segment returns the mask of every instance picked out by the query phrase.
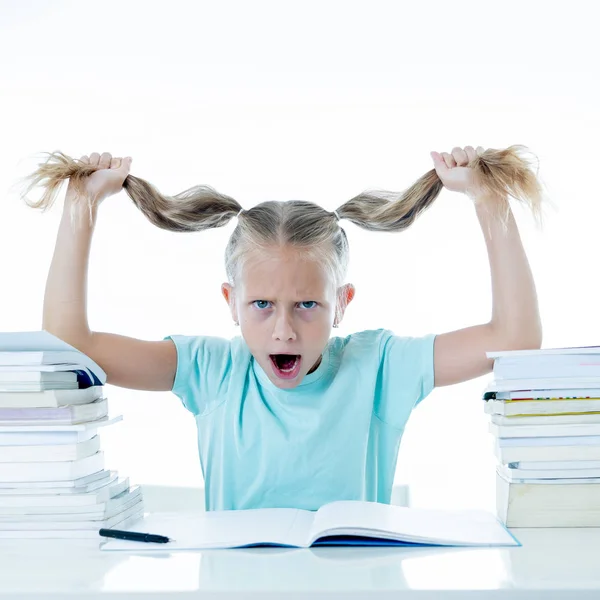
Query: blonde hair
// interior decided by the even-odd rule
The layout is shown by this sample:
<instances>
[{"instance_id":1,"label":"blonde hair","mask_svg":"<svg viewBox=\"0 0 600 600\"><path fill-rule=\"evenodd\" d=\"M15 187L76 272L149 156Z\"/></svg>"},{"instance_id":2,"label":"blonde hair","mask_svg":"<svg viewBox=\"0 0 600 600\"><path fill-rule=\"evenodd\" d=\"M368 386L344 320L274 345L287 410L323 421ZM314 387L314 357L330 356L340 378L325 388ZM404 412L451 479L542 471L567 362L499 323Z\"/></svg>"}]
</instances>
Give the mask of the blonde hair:
<instances>
[{"instance_id":1,"label":"blonde hair","mask_svg":"<svg viewBox=\"0 0 600 600\"><path fill-rule=\"evenodd\" d=\"M329 211L312 202L300 200L263 202L245 211L235 199L217 191L208 185L198 185L171 197L161 193L151 184L137 176L127 175L122 187L140 211L157 227L171 231L192 232L224 226L239 213L238 223L230 237L225 250L225 264L228 280L233 287L245 261L252 252L275 247L291 246L300 251L309 259L318 260L330 273L337 287L343 283L348 268L349 246L345 231L338 223L338 218L347 220L364 229L375 231L397 232L408 228L435 200L444 186L433 168L402 193L380 190L367 190L345 202L334 211ZM477 184L483 193L479 196L495 218L499 219L505 230L509 211L509 197L528 205L541 226L542 190L536 174L532 172L525 146L514 145L504 150L488 149L479 154L469 165L474 171ZM27 186L21 196L29 206L46 210L52 205L63 180L70 179L77 196L73 202L88 202L91 216L91 201L83 194L84 178L102 167L87 164L57 151L49 154L46 162L38 165L38 169L24 180ZM38 184L46 189L39 201L30 201L25 197Z\"/></svg>"}]
</instances>

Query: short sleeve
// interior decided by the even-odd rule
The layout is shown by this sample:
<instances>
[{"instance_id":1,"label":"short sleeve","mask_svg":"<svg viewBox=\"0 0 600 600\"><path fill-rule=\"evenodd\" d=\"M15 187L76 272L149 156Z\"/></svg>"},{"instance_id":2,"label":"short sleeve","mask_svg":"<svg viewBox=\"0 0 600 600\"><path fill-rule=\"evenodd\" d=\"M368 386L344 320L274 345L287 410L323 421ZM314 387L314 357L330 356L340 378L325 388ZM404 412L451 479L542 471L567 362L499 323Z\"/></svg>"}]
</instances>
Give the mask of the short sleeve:
<instances>
[{"instance_id":1,"label":"short sleeve","mask_svg":"<svg viewBox=\"0 0 600 600\"><path fill-rule=\"evenodd\" d=\"M200 415L210 411L224 398L232 366L231 341L220 337L206 336L171 335L164 338L172 340L176 347L177 353L177 367L173 386L171 391L178 396L186 408L195 415Z\"/></svg>"},{"instance_id":2,"label":"short sleeve","mask_svg":"<svg viewBox=\"0 0 600 600\"><path fill-rule=\"evenodd\" d=\"M398 428L403 428L412 410L425 398L430 394L434 387L434 343L436 334L430 334L420 337L397 336L387 329L382 338L380 346L380 367L378 381L378 392L375 405L375 414L381 421Z\"/></svg>"}]
</instances>

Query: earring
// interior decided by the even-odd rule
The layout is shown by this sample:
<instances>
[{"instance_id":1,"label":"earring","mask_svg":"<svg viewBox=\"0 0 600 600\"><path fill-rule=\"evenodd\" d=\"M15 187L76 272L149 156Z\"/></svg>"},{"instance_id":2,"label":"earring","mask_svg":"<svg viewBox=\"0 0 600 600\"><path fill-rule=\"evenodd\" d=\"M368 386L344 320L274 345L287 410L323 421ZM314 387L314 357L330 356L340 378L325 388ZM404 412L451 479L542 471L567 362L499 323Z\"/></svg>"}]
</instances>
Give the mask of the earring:
<instances>
[{"instance_id":1,"label":"earring","mask_svg":"<svg viewBox=\"0 0 600 600\"><path fill-rule=\"evenodd\" d=\"M239 322L237 321L235 321L234 324L235 326L239 326Z\"/></svg>"},{"instance_id":2,"label":"earring","mask_svg":"<svg viewBox=\"0 0 600 600\"><path fill-rule=\"evenodd\" d=\"M339 326L339 324L334 322L333 325L334 328L338 328Z\"/></svg>"}]
</instances>

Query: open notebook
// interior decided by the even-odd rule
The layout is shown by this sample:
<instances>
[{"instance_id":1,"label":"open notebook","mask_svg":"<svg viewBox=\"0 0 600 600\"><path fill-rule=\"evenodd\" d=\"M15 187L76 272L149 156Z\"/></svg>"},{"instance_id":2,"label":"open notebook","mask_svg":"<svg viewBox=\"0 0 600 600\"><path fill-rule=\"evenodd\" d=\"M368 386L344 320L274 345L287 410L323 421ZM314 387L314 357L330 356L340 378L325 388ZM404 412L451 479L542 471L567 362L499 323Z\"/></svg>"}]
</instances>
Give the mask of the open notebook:
<instances>
[{"instance_id":1,"label":"open notebook","mask_svg":"<svg viewBox=\"0 0 600 600\"><path fill-rule=\"evenodd\" d=\"M161 513L150 514L130 525L127 530L168 536L172 541L165 544L140 542L112 539L101 545L102 550L177 550L231 548L264 545L298 547L307 547L321 545L431 545L454 546L521 546L517 539L489 512L470 510L441 510L409 508L365 501L339 501L325 504L316 512L299 509L275 508L200 512L187 514Z\"/></svg>"}]
</instances>

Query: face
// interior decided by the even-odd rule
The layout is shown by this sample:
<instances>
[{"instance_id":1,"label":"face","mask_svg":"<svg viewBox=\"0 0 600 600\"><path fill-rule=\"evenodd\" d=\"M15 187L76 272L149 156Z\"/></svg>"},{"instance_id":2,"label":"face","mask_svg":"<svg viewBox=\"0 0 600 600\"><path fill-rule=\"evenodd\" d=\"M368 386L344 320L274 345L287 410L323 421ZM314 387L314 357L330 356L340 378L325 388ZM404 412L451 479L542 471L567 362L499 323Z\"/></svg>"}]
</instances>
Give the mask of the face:
<instances>
[{"instance_id":1,"label":"face","mask_svg":"<svg viewBox=\"0 0 600 600\"><path fill-rule=\"evenodd\" d=\"M354 296L354 287L349 283L337 292L320 263L304 259L293 249L274 249L266 253L251 257L247 261L235 290L228 284L223 284L222 292L231 309L234 320L239 322L242 335L254 357L274 385L282 389L294 388L300 383L305 375L317 369L321 361L323 351L329 339L334 319L339 322L347 305ZM280 355L290 355L289 360Z\"/></svg>"}]
</instances>

